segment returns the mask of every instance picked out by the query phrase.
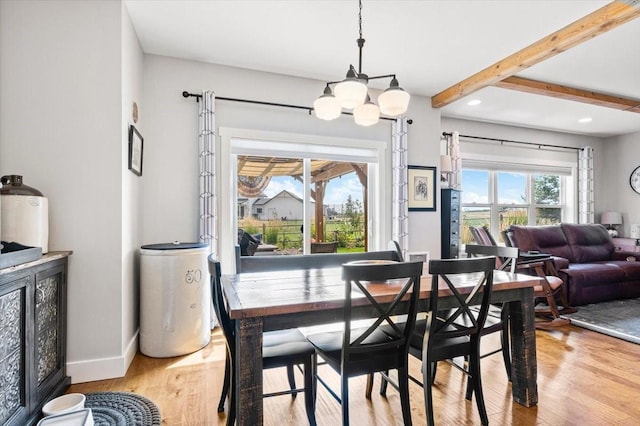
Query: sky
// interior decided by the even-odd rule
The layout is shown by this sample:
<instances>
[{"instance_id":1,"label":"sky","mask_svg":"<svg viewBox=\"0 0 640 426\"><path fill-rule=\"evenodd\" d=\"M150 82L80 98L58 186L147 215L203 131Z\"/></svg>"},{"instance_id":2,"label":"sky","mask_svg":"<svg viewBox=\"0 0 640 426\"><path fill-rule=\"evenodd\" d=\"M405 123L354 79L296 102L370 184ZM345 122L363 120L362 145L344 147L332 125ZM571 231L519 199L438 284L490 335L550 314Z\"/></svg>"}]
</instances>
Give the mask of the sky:
<instances>
[{"instance_id":1,"label":"sky","mask_svg":"<svg viewBox=\"0 0 640 426\"><path fill-rule=\"evenodd\" d=\"M328 183L325 191L324 204L331 206L344 204L350 194L354 201L359 199L361 203L363 198L362 191L362 187L354 171L339 178L333 179ZM274 176L268 186L263 192L269 197L275 196L283 190L287 190L301 198L303 189L302 184L289 176Z\"/></svg>"},{"instance_id":2,"label":"sky","mask_svg":"<svg viewBox=\"0 0 640 426\"><path fill-rule=\"evenodd\" d=\"M488 183L489 175L488 171L470 170L462 170L462 186L464 190L462 193L462 203L478 203L485 204L489 203L489 187ZM508 204L515 203L520 204L524 202L522 197L526 196L526 175L517 173L497 172L499 193L498 196L498 203L503 204Z\"/></svg>"}]
</instances>

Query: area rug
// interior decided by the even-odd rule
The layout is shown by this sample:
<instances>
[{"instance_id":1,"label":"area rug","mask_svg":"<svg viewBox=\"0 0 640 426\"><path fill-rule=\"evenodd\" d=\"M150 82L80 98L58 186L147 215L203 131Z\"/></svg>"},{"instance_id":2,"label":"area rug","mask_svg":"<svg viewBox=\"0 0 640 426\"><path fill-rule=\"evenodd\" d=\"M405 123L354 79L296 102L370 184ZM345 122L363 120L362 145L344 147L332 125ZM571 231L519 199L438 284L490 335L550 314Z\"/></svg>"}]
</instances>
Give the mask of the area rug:
<instances>
[{"instance_id":1,"label":"area rug","mask_svg":"<svg viewBox=\"0 0 640 426\"><path fill-rule=\"evenodd\" d=\"M578 312L570 314L562 316L571 320L571 324L635 343L640 345L640 298L632 299L618 300L603 302L581 306L578 307Z\"/></svg>"},{"instance_id":2,"label":"area rug","mask_svg":"<svg viewBox=\"0 0 640 426\"><path fill-rule=\"evenodd\" d=\"M160 426L161 422L161 417L157 406L150 400L140 395L134 393L122 392L102 392L98 393L86 393L85 408L91 408L95 426Z\"/></svg>"}]
</instances>

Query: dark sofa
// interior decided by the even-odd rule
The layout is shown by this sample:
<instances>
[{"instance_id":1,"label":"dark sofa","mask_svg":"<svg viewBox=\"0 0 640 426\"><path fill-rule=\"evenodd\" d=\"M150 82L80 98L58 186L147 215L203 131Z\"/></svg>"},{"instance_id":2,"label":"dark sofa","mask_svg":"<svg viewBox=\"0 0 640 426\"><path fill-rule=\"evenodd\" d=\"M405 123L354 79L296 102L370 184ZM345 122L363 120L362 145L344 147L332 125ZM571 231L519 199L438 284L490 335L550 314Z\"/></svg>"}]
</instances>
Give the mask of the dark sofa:
<instances>
[{"instance_id":1,"label":"dark sofa","mask_svg":"<svg viewBox=\"0 0 640 426\"><path fill-rule=\"evenodd\" d=\"M572 224L564 223L559 225L537 226L513 225L508 229L512 244L522 251L537 251L551 254L554 258L558 273L565 283L569 304L575 306L615 299L640 297L640 262L635 253L615 251L614 244L606 229L601 224Z\"/></svg>"}]
</instances>

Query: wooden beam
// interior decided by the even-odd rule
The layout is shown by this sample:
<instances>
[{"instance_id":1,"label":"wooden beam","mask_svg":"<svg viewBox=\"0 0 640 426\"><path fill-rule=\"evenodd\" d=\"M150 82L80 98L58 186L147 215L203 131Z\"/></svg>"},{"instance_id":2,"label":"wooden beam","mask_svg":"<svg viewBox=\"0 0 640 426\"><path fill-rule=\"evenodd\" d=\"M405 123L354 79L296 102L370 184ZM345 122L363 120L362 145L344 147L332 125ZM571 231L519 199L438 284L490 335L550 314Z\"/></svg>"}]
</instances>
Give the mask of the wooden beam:
<instances>
[{"instance_id":1,"label":"wooden beam","mask_svg":"<svg viewBox=\"0 0 640 426\"><path fill-rule=\"evenodd\" d=\"M604 107L633 112L640 113L640 100L620 97L574 88L551 83L527 79L515 76L511 76L495 84L496 87L552 97L591 104Z\"/></svg>"},{"instance_id":2,"label":"wooden beam","mask_svg":"<svg viewBox=\"0 0 640 426\"><path fill-rule=\"evenodd\" d=\"M640 16L639 0L627 0L625 1L614 1L601 8L507 57L497 62L481 71L450 87L432 97L432 107L440 108L483 88L494 84L523 70L603 33L621 25Z\"/></svg>"}]
</instances>

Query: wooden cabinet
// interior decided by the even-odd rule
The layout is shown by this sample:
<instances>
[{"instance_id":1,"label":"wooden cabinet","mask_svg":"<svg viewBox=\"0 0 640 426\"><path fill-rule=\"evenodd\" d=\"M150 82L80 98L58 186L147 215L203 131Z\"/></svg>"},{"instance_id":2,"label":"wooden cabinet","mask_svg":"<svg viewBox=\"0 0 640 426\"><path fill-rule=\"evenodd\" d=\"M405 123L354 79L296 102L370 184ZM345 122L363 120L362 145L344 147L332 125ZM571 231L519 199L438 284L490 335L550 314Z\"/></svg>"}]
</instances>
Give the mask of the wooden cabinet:
<instances>
[{"instance_id":1,"label":"wooden cabinet","mask_svg":"<svg viewBox=\"0 0 640 426\"><path fill-rule=\"evenodd\" d=\"M66 291L67 259L71 252L50 252L39 260L0 270L0 364L0 425L31 425L37 423L43 405L47 401L64 393L69 386L71 380L66 375Z\"/></svg>"},{"instance_id":2,"label":"wooden cabinet","mask_svg":"<svg viewBox=\"0 0 640 426\"><path fill-rule=\"evenodd\" d=\"M452 189L442 189L441 194L442 205L441 212L441 259L457 258L459 256L460 244L460 191Z\"/></svg>"},{"instance_id":3,"label":"wooden cabinet","mask_svg":"<svg viewBox=\"0 0 640 426\"><path fill-rule=\"evenodd\" d=\"M615 251L633 252L640 253L640 240L635 239L631 238L612 238L615 247Z\"/></svg>"}]
</instances>

